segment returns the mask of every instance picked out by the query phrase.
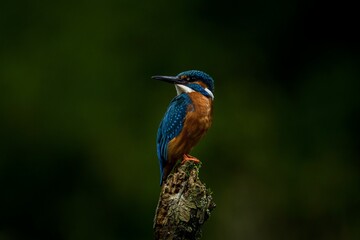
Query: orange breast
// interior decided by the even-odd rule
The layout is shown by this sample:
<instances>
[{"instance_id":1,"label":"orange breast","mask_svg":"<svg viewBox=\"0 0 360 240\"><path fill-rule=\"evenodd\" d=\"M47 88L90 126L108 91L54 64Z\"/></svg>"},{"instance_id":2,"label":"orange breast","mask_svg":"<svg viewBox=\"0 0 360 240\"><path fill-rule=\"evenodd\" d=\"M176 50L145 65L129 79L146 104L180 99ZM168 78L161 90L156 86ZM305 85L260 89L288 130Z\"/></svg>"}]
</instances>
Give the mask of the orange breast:
<instances>
[{"instance_id":1,"label":"orange breast","mask_svg":"<svg viewBox=\"0 0 360 240\"><path fill-rule=\"evenodd\" d=\"M190 152L191 150L198 142L210 127L212 122L212 101L208 98L199 93L195 92L191 92L189 95L193 103L194 104L189 106L187 114L185 118L184 123L183 129L180 134L169 142L168 147L168 161L172 162L176 161L183 156L182 155Z\"/></svg>"}]
</instances>

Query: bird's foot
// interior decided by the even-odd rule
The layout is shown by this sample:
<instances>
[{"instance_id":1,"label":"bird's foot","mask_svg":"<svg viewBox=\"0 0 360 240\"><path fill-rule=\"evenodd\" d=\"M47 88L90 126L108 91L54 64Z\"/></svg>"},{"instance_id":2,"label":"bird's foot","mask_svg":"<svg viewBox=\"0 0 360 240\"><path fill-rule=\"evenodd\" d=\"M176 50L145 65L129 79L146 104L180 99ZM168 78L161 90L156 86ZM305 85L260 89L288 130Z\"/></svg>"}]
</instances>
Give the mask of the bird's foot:
<instances>
[{"instance_id":1,"label":"bird's foot","mask_svg":"<svg viewBox=\"0 0 360 240\"><path fill-rule=\"evenodd\" d=\"M196 163L200 163L200 160L188 154L184 154L183 157L183 161L180 163L183 164L188 161L192 161Z\"/></svg>"}]
</instances>

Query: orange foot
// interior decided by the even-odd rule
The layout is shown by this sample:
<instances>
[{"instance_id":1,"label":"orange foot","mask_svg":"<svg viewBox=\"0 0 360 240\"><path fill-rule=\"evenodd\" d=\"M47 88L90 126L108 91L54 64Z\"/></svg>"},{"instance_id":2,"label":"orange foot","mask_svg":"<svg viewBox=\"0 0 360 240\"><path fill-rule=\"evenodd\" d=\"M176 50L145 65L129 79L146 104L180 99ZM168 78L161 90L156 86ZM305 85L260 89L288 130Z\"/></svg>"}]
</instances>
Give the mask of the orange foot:
<instances>
[{"instance_id":1,"label":"orange foot","mask_svg":"<svg viewBox=\"0 0 360 240\"><path fill-rule=\"evenodd\" d=\"M184 154L183 157L183 161L180 163L183 164L187 161L192 161L196 163L200 163L200 160L188 154Z\"/></svg>"}]
</instances>

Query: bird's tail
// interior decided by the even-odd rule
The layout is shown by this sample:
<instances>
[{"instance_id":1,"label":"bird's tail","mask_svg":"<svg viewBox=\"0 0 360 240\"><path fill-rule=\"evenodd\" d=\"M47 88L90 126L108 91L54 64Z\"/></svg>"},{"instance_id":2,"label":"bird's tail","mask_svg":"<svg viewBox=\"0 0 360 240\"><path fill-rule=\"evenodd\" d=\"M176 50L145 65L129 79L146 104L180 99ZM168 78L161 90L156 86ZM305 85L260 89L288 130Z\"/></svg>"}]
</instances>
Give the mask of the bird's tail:
<instances>
[{"instance_id":1,"label":"bird's tail","mask_svg":"<svg viewBox=\"0 0 360 240\"><path fill-rule=\"evenodd\" d=\"M162 169L160 181L160 185L161 187L167 178L171 170L172 169L167 168L169 167L165 167Z\"/></svg>"}]
</instances>

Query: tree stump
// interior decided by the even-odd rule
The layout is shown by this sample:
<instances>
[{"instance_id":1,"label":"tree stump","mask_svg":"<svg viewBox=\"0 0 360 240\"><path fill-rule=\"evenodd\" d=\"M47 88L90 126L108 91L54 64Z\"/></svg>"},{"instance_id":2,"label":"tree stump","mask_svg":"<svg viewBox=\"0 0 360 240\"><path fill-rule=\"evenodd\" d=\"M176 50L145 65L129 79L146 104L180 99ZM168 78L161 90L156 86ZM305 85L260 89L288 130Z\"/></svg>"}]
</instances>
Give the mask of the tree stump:
<instances>
[{"instance_id":1,"label":"tree stump","mask_svg":"<svg viewBox=\"0 0 360 240\"><path fill-rule=\"evenodd\" d=\"M158 204L156 211L154 222L155 240L200 240L202 233L201 228L204 223L209 217L211 212L216 206L212 198L212 193L200 180L198 176L200 165L201 164L188 161L183 164L177 166L172 174L170 174L162 186Z\"/></svg>"}]
</instances>

